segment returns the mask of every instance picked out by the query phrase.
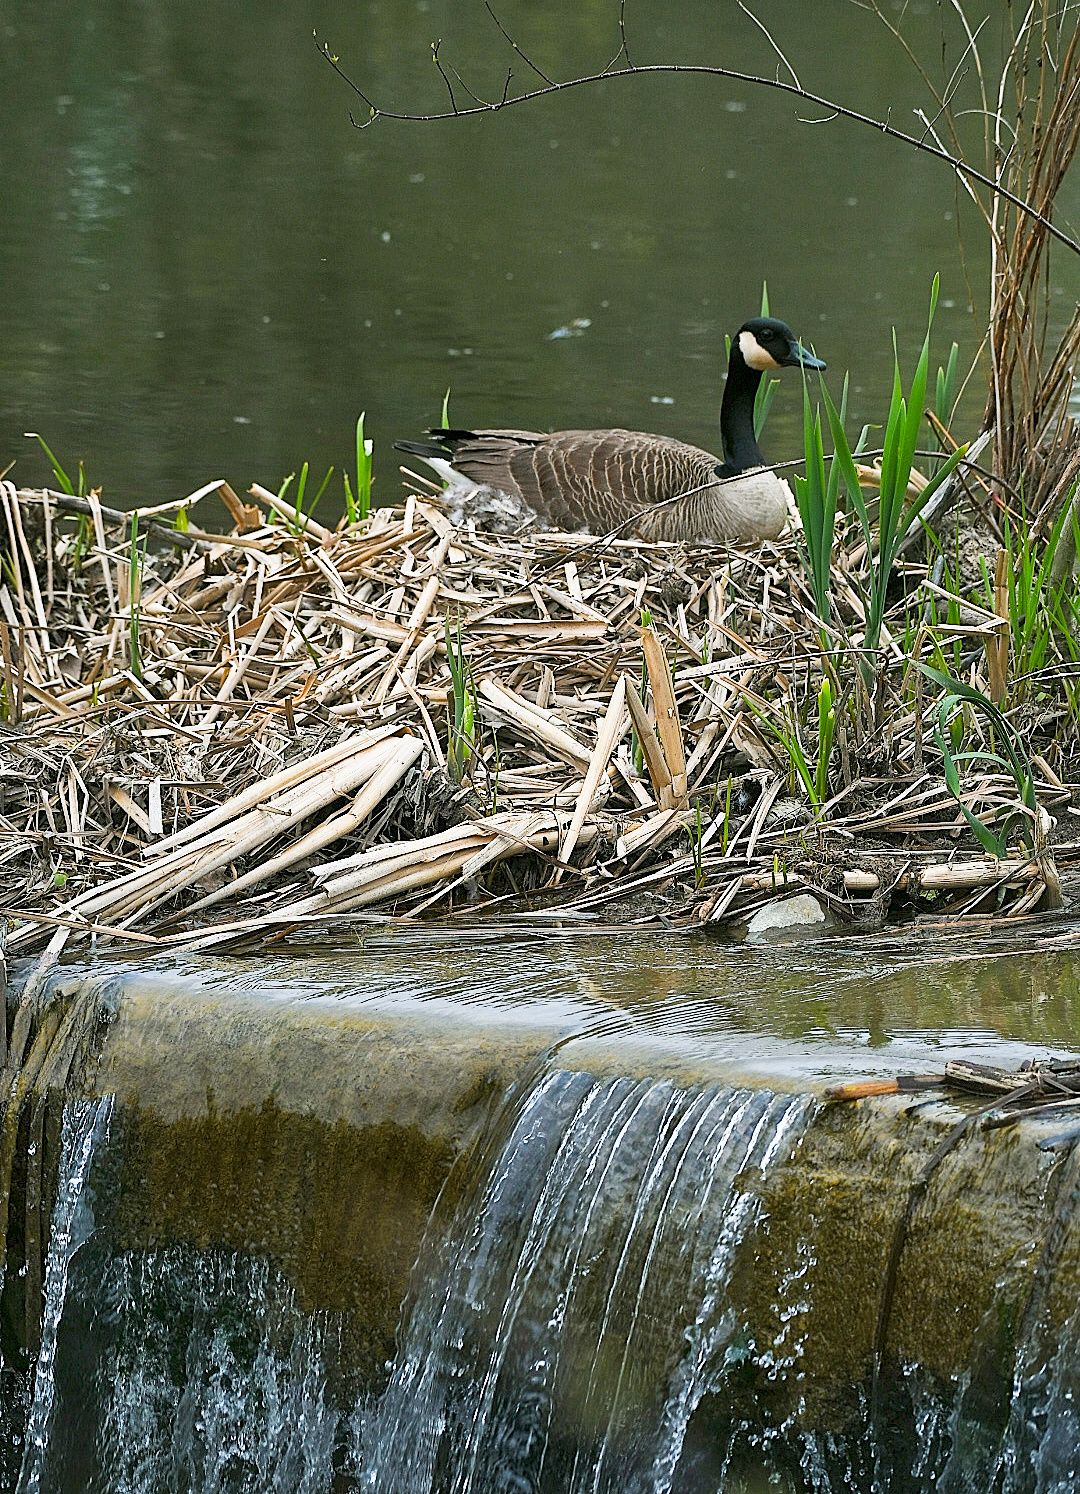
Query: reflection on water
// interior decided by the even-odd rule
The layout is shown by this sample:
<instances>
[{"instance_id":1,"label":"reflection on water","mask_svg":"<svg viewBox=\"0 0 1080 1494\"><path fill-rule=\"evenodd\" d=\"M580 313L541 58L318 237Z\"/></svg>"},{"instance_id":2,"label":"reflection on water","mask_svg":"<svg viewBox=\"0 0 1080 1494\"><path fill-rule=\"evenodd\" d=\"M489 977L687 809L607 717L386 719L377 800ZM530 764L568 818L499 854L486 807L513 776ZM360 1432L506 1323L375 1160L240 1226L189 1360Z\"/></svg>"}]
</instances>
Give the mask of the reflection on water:
<instances>
[{"instance_id":1,"label":"reflection on water","mask_svg":"<svg viewBox=\"0 0 1080 1494\"><path fill-rule=\"evenodd\" d=\"M952 1055L1004 1064L1080 1047L1080 924L1059 919L1014 929L896 929L872 935L831 935L766 946L741 946L710 936L564 926L366 923L329 934L323 928L271 957L179 956L140 960L135 973L122 954L96 962L97 971L128 970L138 986L184 1002L240 997L290 1008L331 1005L341 1012L444 1030L544 1031L570 1061L606 1067L638 1048L642 1065L666 1060L677 1073L720 1068L781 1080L824 1080L846 1074L937 1069Z\"/></svg>"},{"instance_id":2,"label":"reflection on water","mask_svg":"<svg viewBox=\"0 0 1080 1494\"><path fill-rule=\"evenodd\" d=\"M5 288L4 336L0 339L0 463L26 448L17 475L40 481L47 469L20 433L40 428L68 462L81 455L113 500L173 496L212 476L274 483L304 460L341 463L357 411L366 407L385 497L398 490L388 442L435 420L447 385L456 421L545 427L611 423L669 432L710 447L716 442L723 334L756 309L765 276L775 308L852 379L852 420L881 419L893 323L908 351L920 336L932 272L943 272L939 344L978 345L956 233L957 195L949 172L849 124L800 124L794 100L722 79L631 79L461 125L350 127L351 96L311 46L313 24L385 104L445 106L428 47L435 36L481 95L502 89L508 50L478 0L315 0L311 6L236 0L207 25L202 9L151 0L137 7L44 0L5 10L0 272ZM871 112L908 120L920 86L877 21L855 4L820 8L779 0L767 18L808 84ZM777 63L765 38L732 3L635 0L628 10L635 60L717 61L774 75ZM552 76L603 66L617 46L617 0L565 0L531 8L508 0L506 20ZM774 408L770 440L777 457L794 454L800 428L790 387ZM912 42L937 67L938 6L903 7ZM985 276L977 233L967 255L974 285Z\"/></svg>"}]
</instances>

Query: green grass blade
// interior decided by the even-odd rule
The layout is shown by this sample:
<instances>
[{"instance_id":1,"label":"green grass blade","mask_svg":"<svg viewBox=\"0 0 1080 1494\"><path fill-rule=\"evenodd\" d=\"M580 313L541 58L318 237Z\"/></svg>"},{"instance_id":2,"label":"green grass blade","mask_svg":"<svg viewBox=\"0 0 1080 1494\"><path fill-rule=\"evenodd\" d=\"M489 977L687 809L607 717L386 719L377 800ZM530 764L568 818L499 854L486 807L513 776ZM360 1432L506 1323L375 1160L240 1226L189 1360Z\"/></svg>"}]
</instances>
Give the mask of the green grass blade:
<instances>
[{"instance_id":1,"label":"green grass blade","mask_svg":"<svg viewBox=\"0 0 1080 1494\"><path fill-rule=\"evenodd\" d=\"M26 437L36 440L49 462L58 485L67 496L76 496L76 492L69 476L42 435L36 432L26 432Z\"/></svg>"},{"instance_id":2,"label":"green grass blade","mask_svg":"<svg viewBox=\"0 0 1080 1494\"><path fill-rule=\"evenodd\" d=\"M843 421L843 414L847 399L847 381L846 376L840 411L836 406L823 380L821 384L822 392L833 448L833 466L842 480L849 503L856 510L866 541L871 541L869 519L857 472L853 453L847 439Z\"/></svg>"},{"instance_id":3,"label":"green grass blade","mask_svg":"<svg viewBox=\"0 0 1080 1494\"><path fill-rule=\"evenodd\" d=\"M984 713L992 725L1009 764L1010 770L1022 799L1028 808L1034 810L1035 805L1032 768L1020 739L1011 729L1000 709L983 693L966 682L919 660L915 660L916 667L927 677L946 691L948 695L971 704Z\"/></svg>"},{"instance_id":4,"label":"green grass blade","mask_svg":"<svg viewBox=\"0 0 1080 1494\"><path fill-rule=\"evenodd\" d=\"M775 396L780 386L780 380L766 377L760 381L755 397L754 410L754 421L755 437L760 438L768 417Z\"/></svg>"}]
</instances>

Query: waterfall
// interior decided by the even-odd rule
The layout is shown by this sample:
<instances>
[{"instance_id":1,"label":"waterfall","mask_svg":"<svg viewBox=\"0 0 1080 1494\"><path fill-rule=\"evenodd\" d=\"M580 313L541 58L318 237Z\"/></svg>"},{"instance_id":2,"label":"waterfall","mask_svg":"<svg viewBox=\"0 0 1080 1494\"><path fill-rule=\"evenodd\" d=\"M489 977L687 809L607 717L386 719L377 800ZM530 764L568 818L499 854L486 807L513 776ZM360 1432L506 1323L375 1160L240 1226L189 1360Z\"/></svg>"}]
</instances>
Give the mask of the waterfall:
<instances>
[{"instance_id":1,"label":"waterfall","mask_svg":"<svg viewBox=\"0 0 1080 1494\"><path fill-rule=\"evenodd\" d=\"M198 1254L173 1248L142 1256L124 1255L111 1262L100 1292L114 1325L103 1353L96 1447L102 1494L154 1494L163 1487L220 1494L242 1489L267 1494L323 1494L330 1489L339 1415L326 1396L326 1361L334 1346L325 1315L303 1315L296 1306L292 1289L266 1261L220 1252Z\"/></svg>"},{"instance_id":2,"label":"waterfall","mask_svg":"<svg viewBox=\"0 0 1080 1494\"><path fill-rule=\"evenodd\" d=\"M23 1463L18 1485L18 1494L39 1494L57 1396L55 1373L58 1336L67 1297L69 1277L73 1260L93 1229L93 1215L85 1196L93 1159L108 1129L112 1108L111 1098L95 1100L77 1100L64 1107L60 1168L47 1263L40 1344L33 1380L33 1394L27 1426Z\"/></svg>"},{"instance_id":3,"label":"waterfall","mask_svg":"<svg viewBox=\"0 0 1080 1494\"><path fill-rule=\"evenodd\" d=\"M733 1260L759 1215L753 1179L789 1153L811 1108L806 1099L714 1086L680 1089L668 1083L555 1072L542 1079L525 1098L497 1157L437 1241L416 1293L389 1387L362 1432L362 1488L374 1494L483 1494L496 1489L552 1489L570 1494L671 1489L692 1414L723 1368L736 1326L725 1295Z\"/></svg>"},{"instance_id":4,"label":"waterfall","mask_svg":"<svg viewBox=\"0 0 1080 1494\"><path fill-rule=\"evenodd\" d=\"M109 1141L112 1099L68 1101L64 1109L61 1155L47 1261L44 1312L17 1494L50 1494L61 1489L91 1494L156 1494L165 1488L211 1494L331 1494L335 1448L348 1415L330 1404L325 1392L326 1364L340 1355L329 1314L301 1313L289 1283L264 1258L178 1247L138 1252L111 1249L109 1219L96 1220L91 1176Z\"/></svg>"},{"instance_id":5,"label":"waterfall","mask_svg":"<svg viewBox=\"0 0 1080 1494\"><path fill-rule=\"evenodd\" d=\"M963 1370L950 1378L893 1353L878 1397L859 1368L823 1413L812 1392L814 1368L848 1326L818 1226L831 1202L814 1169L830 1166L826 1132L878 1157L882 1138L868 1118L857 1142L840 1112L821 1112L812 1099L741 1087L532 1069L489 1114L486 1128L460 1156L426 1225L391 1362L356 1370L365 1321L305 1302L297 1285L270 1257L205 1241L130 1243L123 1217L125 1139L122 1114L109 1100L68 1100L62 1123L37 1351L15 1494L526 1494L744 1494L772 1487L796 1494L1070 1494L1080 1486L1080 1315L1070 1295L1080 1248L1080 1149L1052 1161L1037 1186L1046 1212L989 1297ZM965 1178L960 1157L946 1192ZM358 1215L357 1262L367 1247Z\"/></svg>"}]
</instances>

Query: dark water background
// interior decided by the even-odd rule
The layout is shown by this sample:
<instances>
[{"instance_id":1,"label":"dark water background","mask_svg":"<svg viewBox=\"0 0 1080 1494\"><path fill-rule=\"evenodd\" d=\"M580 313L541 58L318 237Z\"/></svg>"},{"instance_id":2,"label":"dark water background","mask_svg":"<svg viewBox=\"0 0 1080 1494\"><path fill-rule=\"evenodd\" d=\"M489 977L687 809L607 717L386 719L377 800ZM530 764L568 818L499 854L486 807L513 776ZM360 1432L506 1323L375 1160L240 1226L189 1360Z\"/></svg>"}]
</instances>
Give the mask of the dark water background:
<instances>
[{"instance_id":1,"label":"dark water background","mask_svg":"<svg viewBox=\"0 0 1080 1494\"><path fill-rule=\"evenodd\" d=\"M542 427L622 423L715 446L724 334L756 309L767 277L773 307L853 381L852 417L879 420L886 400L893 324L910 363L921 334L932 273L943 275L937 350L977 348L980 316L968 304L985 289L985 237L968 221L966 258L958 244L956 184L946 168L845 122L799 123L819 112L771 91L716 79L630 78L475 121L351 128L349 92L313 48L314 27L386 106L444 107L445 94L429 54L434 37L480 94L499 94L509 51L478 0L238 0L217 8L182 0L13 0L0 15L4 83L0 95L0 464L17 456L20 483L45 481L48 469L22 432L42 430L66 464L82 459L111 502L165 501L215 477L274 485L306 458L321 469L348 457L356 413L364 407L376 446L377 497L392 498L398 482L390 441L436 421L447 385L453 421ZM762 16L808 86L910 128L924 89L877 19L853 3L774 0ZM709 61L776 74L769 42L732 0L630 0L628 16L634 61ZM500 18L554 76L600 69L618 47L617 0L505 1ZM892 7L914 45L940 76L940 8L928 1ZM798 450L798 386L790 378L767 442L777 459ZM584 318L581 335L551 335Z\"/></svg>"}]
</instances>

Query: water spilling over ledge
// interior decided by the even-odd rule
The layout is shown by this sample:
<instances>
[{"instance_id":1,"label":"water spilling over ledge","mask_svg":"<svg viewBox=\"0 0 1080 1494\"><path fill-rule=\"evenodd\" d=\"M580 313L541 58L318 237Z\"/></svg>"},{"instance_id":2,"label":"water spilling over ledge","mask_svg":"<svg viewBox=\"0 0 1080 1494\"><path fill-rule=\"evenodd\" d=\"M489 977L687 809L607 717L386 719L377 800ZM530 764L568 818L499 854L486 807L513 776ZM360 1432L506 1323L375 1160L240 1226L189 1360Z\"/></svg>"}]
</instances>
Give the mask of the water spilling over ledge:
<instances>
[{"instance_id":1,"label":"water spilling over ledge","mask_svg":"<svg viewBox=\"0 0 1080 1494\"><path fill-rule=\"evenodd\" d=\"M800 1036L763 955L733 968L682 943L683 996L655 1000L671 952L659 940L634 981L635 950L574 941L461 947L461 934L409 951L413 978L403 984L388 952L279 960L254 972L240 961L78 966L55 972L40 998L20 1094L8 1114L7 1254L3 1301L3 1488L22 1491L202 1489L399 1491L758 1490L773 1475L789 1490L1067 1489L1077 1477L1079 1168L1065 1116L970 1132L942 1152L959 1110L942 1099L823 1104L823 1076L935 1065L940 1039L910 1035L920 999L907 956L887 944L848 981L798 977L820 1025ZM1042 1009L1025 1008L1018 961L961 958L938 949L937 1018L966 1051L1019 1057L1070 1011L1074 961L1066 950L1041 964ZM960 1028L969 984L985 963L984 1003L1000 1033ZM894 1040L870 1051L862 1023L887 994ZM745 1029L725 1005L724 982L748 987ZM525 990L544 968L561 997ZM911 1211L893 1281L889 1253ZM473 965L487 958L489 989L478 990Z\"/></svg>"}]
</instances>

